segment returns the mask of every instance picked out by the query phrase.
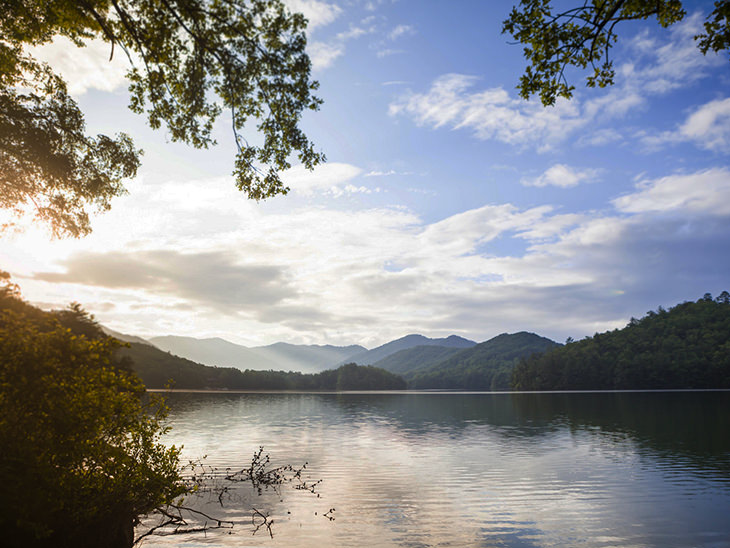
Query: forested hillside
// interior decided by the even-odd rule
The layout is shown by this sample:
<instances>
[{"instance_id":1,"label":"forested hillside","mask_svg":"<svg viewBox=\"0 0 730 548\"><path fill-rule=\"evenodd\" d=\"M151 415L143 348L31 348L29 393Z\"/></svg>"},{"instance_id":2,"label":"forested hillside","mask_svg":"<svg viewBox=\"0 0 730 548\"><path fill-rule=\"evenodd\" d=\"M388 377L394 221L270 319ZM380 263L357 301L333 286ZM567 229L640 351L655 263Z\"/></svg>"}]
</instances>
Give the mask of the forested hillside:
<instances>
[{"instance_id":1,"label":"forested hillside","mask_svg":"<svg viewBox=\"0 0 730 548\"><path fill-rule=\"evenodd\" d=\"M444 338L429 338L419 334L412 334L389 342L373 349L362 352L348 357L346 361L363 365L373 365L379 361L399 351L419 346L437 346L455 348L468 348L476 345L476 342L454 335Z\"/></svg>"},{"instance_id":2,"label":"forested hillside","mask_svg":"<svg viewBox=\"0 0 730 548\"><path fill-rule=\"evenodd\" d=\"M513 369L520 358L544 351L559 344L551 340L526 331L513 334L502 334L471 348L465 349L436 365L424 370L420 370L404 375L410 388L427 389L431 388L473 390L506 390L510 388L510 381Z\"/></svg>"},{"instance_id":3,"label":"forested hillside","mask_svg":"<svg viewBox=\"0 0 730 548\"><path fill-rule=\"evenodd\" d=\"M667 310L660 307L656 312L651 311L640 320L632 319L625 328L604 333L554 349L544 354L524 358L514 370L512 386L517 390L649 389L730 388L730 294L724 292L714 300L709 293L696 302L685 302Z\"/></svg>"},{"instance_id":4,"label":"forested hillside","mask_svg":"<svg viewBox=\"0 0 730 548\"><path fill-rule=\"evenodd\" d=\"M461 348L438 346L418 346L401 350L384 358L376 362L372 365L400 375L404 375L419 370L425 369L435 365L456 354L464 350Z\"/></svg>"}]
</instances>

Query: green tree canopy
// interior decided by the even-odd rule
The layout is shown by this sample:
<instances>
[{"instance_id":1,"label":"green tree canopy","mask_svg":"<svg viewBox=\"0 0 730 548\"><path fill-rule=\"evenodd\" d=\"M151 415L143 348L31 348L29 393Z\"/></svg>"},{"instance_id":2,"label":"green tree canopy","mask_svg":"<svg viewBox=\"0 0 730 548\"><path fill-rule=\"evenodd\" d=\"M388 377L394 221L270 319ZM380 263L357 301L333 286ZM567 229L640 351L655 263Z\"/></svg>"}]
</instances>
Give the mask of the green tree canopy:
<instances>
[{"instance_id":1,"label":"green tree canopy","mask_svg":"<svg viewBox=\"0 0 730 548\"><path fill-rule=\"evenodd\" d=\"M518 390L598 390L653 389L730 389L730 294L724 291L715 299L708 293L695 302L685 302L666 310L661 307L640 319L632 318L625 328L599 334L549 350L543 354L534 354L521 360L513 370L512 387Z\"/></svg>"},{"instance_id":2,"label":"green tree canopy","mask_svg":"<svg viewBox=\"0 0 730 548\"><path fill-rule=\"evenodd\" d=\"M552 0L521 0L503 23L503 33L509 33L524 46L524 55L529 64L521 77L518 87L521 96L526 99L535 94L539 95L543 105L553 105L558 97L571 98L575 86L569 83L565 73L569 66L590 70L586 82L588 87L604 87L613 84L615 73L610 51L617 40L616 26L626 21L655 18L662 27L667 27L683 19L686 14L681 0L581 0L573 7L554 9ZM727 50L730 45L730 0L718 0L704 23L704 33L694 36L702 52Z\"/></svg>"},{"instance_id":3,"label":"green tree canopy","mask_svg":"<svg viewBox=\"0 0 730 548\"><path fill-rule=\"evenodd\" d=\"M102 335L93 336L93 320L77 306L62 314L43 312L21 301L16 287L8 283L5 273L0 272L0 278L6 280L0 288L0 481L4 489L0 502L0 525L3 547L130 546L134 539L133 527L139 517L170 503L189 489L180 476L179 449L160 444L165 409L161 402L143 399L144 386L135 374L114 364L113 355L120 342ZM65 325L77 327L91 335L80 334Z\"/></svg>"},{"instance_id":4,"label":"green tree canopy","mask_svg":"<svg viewBox=\"0 0 730 548\"><path fill-rule=\"evenodd\" d=\"M27 47L50 43L56 36L64 36L80 47L95 37L108 41L111 55L125 54L129 60L130 110L145 115L151 128L166 127L171 138L203 149L216 143L211 135L215 121L224 109L230 113L233 132L238 149L234 170L236 185L253 200L288 192L277 173L290 167L289 158L295 152L302 164L310 169L324 159L298 126L304 109L316 110L322 102L312 94L319 85L310 79L311 64L306 52L306 20L301 14L289 12L280 0L49 0L14 0L4 3L0 27L0 206L19 215L33 211L36 218L48 224L55 236L80 236L90 232L89 211L109 209L111 199L124 192L122 180L135 175L141 161L130 137L120 132L116 137L86 135L83 115L58 73L28 53ZM248 143L241 131L253 122L262 143Z\"/></svg>"}]
</instances>

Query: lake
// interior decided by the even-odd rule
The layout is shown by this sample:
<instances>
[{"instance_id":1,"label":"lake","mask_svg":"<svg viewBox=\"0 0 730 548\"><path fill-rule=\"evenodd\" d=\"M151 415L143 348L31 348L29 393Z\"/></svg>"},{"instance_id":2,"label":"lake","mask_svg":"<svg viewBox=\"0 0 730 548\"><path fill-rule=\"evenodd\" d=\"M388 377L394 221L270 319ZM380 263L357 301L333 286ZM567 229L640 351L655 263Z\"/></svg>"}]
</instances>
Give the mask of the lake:
<instances>
[{"instance_id":1,"label":"lake","mask_svg":"<svg viewBox=\"0 0 730 548\"><path fill-rule=\"evenodd\" d=\"M545 547L579 546L686 547L730 547L730 392L508 393L397 393L174 393L167 396L171 409L169 442L184 445L184 456L195 459L207 455L205 462L218 469L247 467L255 450L262 444L274 464L307 464L306 478L322 481L316 495L284 486L280 494L266 492L261 496L241 487L222 508L216 501L196 501L208 513L237 522L232 530L151 539L142 546L352 546L455 547L470 546ZM273 518L273 540L264 528L252 535L252 506ZM324 515L333 507L334 522Z\"/></svg>"}]
</instances>

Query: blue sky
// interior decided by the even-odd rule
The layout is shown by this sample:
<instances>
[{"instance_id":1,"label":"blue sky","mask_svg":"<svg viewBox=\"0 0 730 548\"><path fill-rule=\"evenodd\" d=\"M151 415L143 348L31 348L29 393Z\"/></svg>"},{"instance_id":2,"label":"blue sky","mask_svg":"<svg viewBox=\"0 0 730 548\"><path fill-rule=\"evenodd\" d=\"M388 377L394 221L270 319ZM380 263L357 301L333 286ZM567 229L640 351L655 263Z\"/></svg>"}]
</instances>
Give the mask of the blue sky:
<instances>
[{"instance_id":1,"label":"blue sky","mask_svg":"<svg viewBox=\"0 0 730 548\"><path fill-rule=\"evenodd\" d=\"M170 334L221 337L247 345L288 342L377 345L412 332L438 337L455 333L481 342L502 332L529 330L561 341L624 326L631 317L730 288L730 68L727 54L702 56L692 42L712 2L685 2L688 14L683 22L665 30L652 22L624 24L613 55L617 69L616 86L602 90L585 89L580 71L568 75L577 87L574 98L549 108L519 98L515 87L524 67L521 48L499 33L511 2L351 1L290 0L310 18L309 48L324 104L319 112L306 114L303 127L329 161L312 173L296 166L282 176L293 192L262 203L251 202L235 191L231 175L234 151L227 118L218 120L218 147L204 152L170 142L126 109L123 58L108 64L108 46L98 43L81 51L60 41L39 52L66 76L93 132L127 131L146 152L138 178L127 183L129 194L114 201L111 211L94 218L92 235L81 240L50 241L46 231L29 225L24 232L2 237L2 267L11 272L29 300L50 308L78 300L109 328L143 336Z\"/></svg>"}]
</instances>

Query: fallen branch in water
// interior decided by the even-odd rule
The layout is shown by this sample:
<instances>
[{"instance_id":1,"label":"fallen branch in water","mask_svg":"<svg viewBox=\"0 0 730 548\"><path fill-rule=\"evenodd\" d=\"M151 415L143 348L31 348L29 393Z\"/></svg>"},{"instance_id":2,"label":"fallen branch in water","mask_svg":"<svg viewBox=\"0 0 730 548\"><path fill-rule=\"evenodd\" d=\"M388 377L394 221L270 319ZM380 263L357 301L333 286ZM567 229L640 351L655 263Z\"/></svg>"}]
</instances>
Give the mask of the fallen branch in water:
<instances>
[{"instance_id":1,"label":"fallen branch in water","mask_svg":"<svg viewBox=\"0 0 730 548\"><path fill-rule=\"evenodd\" d=\"M303 490L319 496L316 489L322 480L310 481L303 478L308 462L297 468L292 465L272 466L270 457L261 446L253 455L250 466L234 472L229 468L221 472L218 468L206 465L203 460L189 461L188 472L183 479L186 489L186 495L174 503L157 508L148 518L160 517L160 521L135 539L135 546L149 536L165 536L205 532L221 529L233 529L234 522L217 518L190 506L194 498L207 495L222 507L236 498L234 488L237 484L250 483L251 489L259 496L269 489L281 496L281 486L290 485L296 490ZM264 527L273 539L273 520L270 515L252 506L251 516L254 535ZM332 521L333 508L323 515Z\"/></svg>"}]
</instances>

